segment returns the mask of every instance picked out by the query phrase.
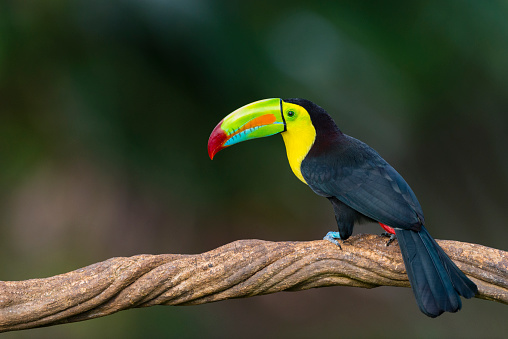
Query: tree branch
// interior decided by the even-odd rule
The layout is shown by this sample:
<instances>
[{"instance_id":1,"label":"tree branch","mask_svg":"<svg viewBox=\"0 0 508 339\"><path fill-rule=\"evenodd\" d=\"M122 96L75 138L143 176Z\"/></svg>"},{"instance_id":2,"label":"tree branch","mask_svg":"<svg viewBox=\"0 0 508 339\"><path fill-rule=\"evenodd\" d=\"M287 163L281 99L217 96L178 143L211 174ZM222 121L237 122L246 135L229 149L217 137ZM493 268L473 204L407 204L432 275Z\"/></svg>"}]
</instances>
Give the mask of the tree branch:
<instances>
[{"instance_id":1,"label":"tree branch","mask_svg":"<svg viewBox=\"0 0 508 339\"><path fill-rule=\"evenodd\" d=\"M130 308L157 305L195 305L233 298L248 297L282 291L295 291L318 287L342 285L369 288L380 286L393 286L410 287L397 243L386 247L386 238L374 235L364 235L353 236L342 244L342 250L327 241L295 242L270 242L258 240L242 240L233 242L208 252L194 255L142 255L114 258L67 273L48 278L9 282L0 282L0 332L38 327L85 320L103 316ZM438 242L459 267L478 285L480 298L508 304L508 252L474 244L442 240Z\"/></svg>"}]
</instances>

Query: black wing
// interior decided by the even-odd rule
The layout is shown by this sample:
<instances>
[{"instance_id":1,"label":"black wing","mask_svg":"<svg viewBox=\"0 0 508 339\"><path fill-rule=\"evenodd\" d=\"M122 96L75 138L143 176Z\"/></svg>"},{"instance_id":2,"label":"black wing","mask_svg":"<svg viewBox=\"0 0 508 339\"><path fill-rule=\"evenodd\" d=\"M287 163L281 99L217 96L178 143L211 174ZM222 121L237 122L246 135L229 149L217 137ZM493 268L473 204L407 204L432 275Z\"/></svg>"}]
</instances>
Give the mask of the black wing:
<instances>
[{"instance_id":1,"label":"black wing","mask_svg":"<svg viewBox=\"0 0 508 339\"><path fill-rule=\"evenodd\" d=\"M376 151L364 143L345 134L342 140L333 145L329 145L326 150L312 155L312 150L302 162L301 167L302 174L307 183L317 194L327 197L333 196L360 213L377 221L395 228L419 230L424 221L423 212L416 197L407 183Z\"/></svg>"}]
</instances>

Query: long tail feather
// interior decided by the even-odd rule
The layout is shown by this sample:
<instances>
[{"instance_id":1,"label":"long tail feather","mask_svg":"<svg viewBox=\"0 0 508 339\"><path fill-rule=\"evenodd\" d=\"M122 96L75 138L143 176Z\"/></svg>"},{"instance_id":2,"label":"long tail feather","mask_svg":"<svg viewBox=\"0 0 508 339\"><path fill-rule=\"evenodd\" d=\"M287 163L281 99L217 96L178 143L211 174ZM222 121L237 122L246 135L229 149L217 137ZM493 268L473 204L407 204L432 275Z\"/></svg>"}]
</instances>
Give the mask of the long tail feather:
<instances>
[{"instance_id":1,"label":"long tail feather","mask_svg":"<svg viewBox=\"0 0 508 339\"><path fill-rule=\"evenodd\" d=\"M456 312L461 309L461 302L459 294L466 298L470 298L477 294L478 291L476 286L450 259L423 226L419 232L408 230L395 229L401 251L410 283L417 302L419 307L423 313L431 317L436 317L445 312Z\"/></svg>"}]
</instances>

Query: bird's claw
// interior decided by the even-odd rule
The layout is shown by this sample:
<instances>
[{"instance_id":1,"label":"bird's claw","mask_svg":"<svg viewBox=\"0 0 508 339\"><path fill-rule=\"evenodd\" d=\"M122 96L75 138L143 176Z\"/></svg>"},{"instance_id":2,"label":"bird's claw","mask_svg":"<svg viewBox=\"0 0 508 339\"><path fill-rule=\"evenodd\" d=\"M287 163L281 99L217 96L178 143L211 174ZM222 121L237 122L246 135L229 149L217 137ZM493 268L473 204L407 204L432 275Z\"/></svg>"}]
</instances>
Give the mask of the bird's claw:
<instances>
[{"instance_id":1,"label":"bird's claw","mask_svg":"<svg viewBox=\"0 0 508 339\"><path fill-rule=\"evenodd\" d=\"M341 246L337 240L335 239L341 239L340 234L339 232L337 232L331 231L327 233L323 239L324 240L330 241L332 243L336 245L342 250Z\"/></svg>"},{"instance_id":2,"label":"bird's claw","mask_svg":"<svg viewBox=\"0 0 508 339\"><path fill-rule=\"evenodd\" d=\"M389 240L387 242L385 246L388 247L396 238L397 240L397 238L395 234L386 233L382 234L385 236L389 236Z\"/></svg>"}]
</instances>

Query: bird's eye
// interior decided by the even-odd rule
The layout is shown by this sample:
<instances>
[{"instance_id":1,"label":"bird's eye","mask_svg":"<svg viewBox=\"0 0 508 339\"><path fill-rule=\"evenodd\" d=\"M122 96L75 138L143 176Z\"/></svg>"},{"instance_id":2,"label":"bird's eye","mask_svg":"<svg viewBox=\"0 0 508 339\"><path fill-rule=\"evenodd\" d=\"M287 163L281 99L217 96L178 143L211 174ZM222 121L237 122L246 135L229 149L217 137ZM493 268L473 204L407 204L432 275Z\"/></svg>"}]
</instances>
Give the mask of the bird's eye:
<instances>
[{"instance_id":1,"label":"bird's eye","mask_svg":"<svg viewBox=\"0 0 508 339\"><path fill-rule=\"evenodd\" d=\"M289 117L293 117L295 114L295 112L291 110L287 112L287 116Z\"/></svg>"}]
</instances>

